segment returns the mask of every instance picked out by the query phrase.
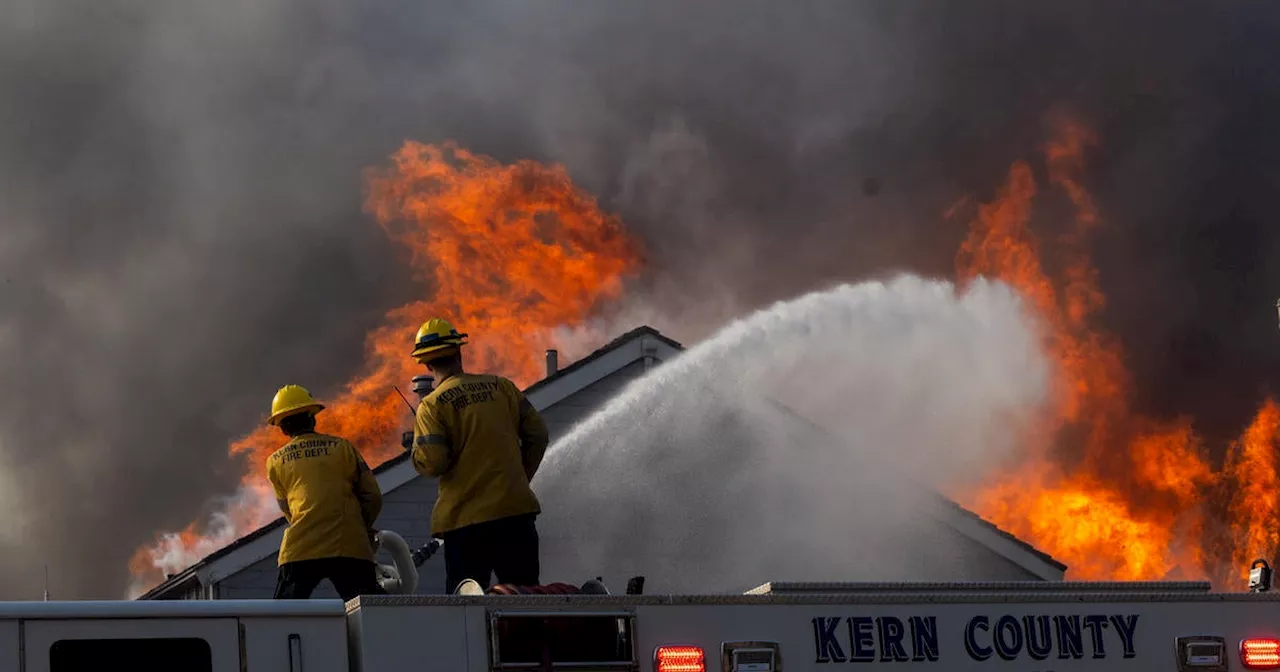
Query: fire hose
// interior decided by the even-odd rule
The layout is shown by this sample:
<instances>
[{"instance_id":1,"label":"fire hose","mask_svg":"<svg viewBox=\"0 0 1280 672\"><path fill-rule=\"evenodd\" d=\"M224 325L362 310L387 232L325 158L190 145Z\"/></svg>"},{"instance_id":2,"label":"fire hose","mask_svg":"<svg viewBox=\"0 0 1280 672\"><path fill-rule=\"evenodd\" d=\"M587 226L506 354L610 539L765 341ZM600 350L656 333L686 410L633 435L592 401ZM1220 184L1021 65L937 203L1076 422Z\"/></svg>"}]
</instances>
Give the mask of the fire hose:
<instances>
[{"instance_id":1,"label":"fire hose","mask_svg":"<svg viewBox=\"0 0 1280 672\"><path fill-rule=\"evenodd\" d=\"M411 557L415 567L420 567L438 551L443 544L442 540L433 538L427 543L412 552Z\"/></svg>"},{"instance_id":2,"label":"fire hose","mask_svg":"<svg viewBox=\"0 0 1280 672\"><path fill-rule=\"evenodd\" d=\"M444 542L433 538L426 544L412 551L402 537L396 533L388 530L381 530L376 532L373 539L376 551L385 548L392 557L393 565L378 563L375 569L379 585L389 594L411 594L415 592L419 577L417 569L438 551Z\"/></svg>"},{"instance_id":3,"label":"fire hose","mask_svg":"<svg viewBox=\"0 0 1280 672\"><path fill-rule=\"evenodd\" d=\"M581 588L570 584L558 582L544 585L526 586L519 586L511 584L498 584L492 587L488 592L493 595L565 595L582 593Z\"/></svg>"},{"instance_id":4,"label":"fire hose","mask_svg":"<svg viewBox=\"0 0 1280 672\"><path fill-rule=\"evenodd\" d=\"M377 564L378 582L388 594L411 594L416 590L418 579L417 569L437 553L444 544L443 540L433 538L418 548L410 551L408 545L400 535L387 530L380 530L374 536L375 548L386 548L392 556L394 565ZM570 595L574 594L603 595L611 594L598 577L579 586L558 582L543 585L523 586L511 584L496 584L487 591L489 595ZM628 582L627 594L642 594L644 578L638 575Z\"/></svg>"}]
</instances>

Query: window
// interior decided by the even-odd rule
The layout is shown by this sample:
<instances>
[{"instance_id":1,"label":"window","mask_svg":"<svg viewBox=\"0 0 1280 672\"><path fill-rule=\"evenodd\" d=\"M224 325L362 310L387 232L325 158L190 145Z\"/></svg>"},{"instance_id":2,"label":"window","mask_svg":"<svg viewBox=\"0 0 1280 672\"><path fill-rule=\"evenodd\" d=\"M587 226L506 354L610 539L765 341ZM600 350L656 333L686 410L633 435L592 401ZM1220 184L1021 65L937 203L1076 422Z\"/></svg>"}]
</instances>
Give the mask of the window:
<instances>
[{"instance_id":1,"label":"window","mask_svg":"<svg viewBox=\"0 0 1280 672\"><path fill-rule=\"evenodd\" d=\"M119 669L131 672L166 672L180 670L184 672L212 672L212 653L207 641L201 638L140 638L136 639L72 639L55 641L50 648L50 672L101 672L105 669Z\"/></svg>"}]
</instances>

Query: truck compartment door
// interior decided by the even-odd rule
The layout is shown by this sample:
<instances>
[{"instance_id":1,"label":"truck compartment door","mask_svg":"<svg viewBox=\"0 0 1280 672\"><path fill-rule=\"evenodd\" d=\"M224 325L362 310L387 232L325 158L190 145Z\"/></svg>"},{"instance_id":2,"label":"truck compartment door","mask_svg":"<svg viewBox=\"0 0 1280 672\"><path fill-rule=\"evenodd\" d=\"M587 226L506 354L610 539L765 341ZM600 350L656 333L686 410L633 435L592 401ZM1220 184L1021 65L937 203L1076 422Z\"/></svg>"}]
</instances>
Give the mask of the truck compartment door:
<instances>
[{"instance_id":1,"label":"truck compartment door","mask_svg":"<svg viewBox=\"0 0 1280 672\"><path fill-rule=\"evenodd\" d=\"M19 621L14 619L0 621L0 669L9 670L21 670L19 627Z\"/></svg>"},{"instance_id":2,"label":"truck compartment door","mask_svg":"<svg viewBox=\"0 0 1280 672\"><path fill-rule=\"evenodd\" d=\"M552 611L541 612L512 610L488 612L491 670L549 670L571 669L633 671L639 669L635 644L635 614L629 611L602 612Z\"/></svg>"},{"instance_id":3,"label":"truck compartment door","mask_svg":"<svg viewBox=\"0 0 1280 672\"><path fill-rule=\"evenodd\" d=\"M348 672L347 626L343 618L267 618L255 617L242 619L245 662L249 670L279 670L283 672Z\"/></svg>"},{"instance_id":4,"label":"truck compartment door","mask_svg":"<svg viewBox=\"0 0 1280 672\"><path fill-rule=\"evenodd\" d=\"M182 670L192 672L239 672L241 659L238 622L235 618L193 618L189 619L166 619L28 620L24 622L23 653L26 672L101 672L107 669L119 669L131 672L148 672L152 670Z\"/></svg>"}]
</instances>

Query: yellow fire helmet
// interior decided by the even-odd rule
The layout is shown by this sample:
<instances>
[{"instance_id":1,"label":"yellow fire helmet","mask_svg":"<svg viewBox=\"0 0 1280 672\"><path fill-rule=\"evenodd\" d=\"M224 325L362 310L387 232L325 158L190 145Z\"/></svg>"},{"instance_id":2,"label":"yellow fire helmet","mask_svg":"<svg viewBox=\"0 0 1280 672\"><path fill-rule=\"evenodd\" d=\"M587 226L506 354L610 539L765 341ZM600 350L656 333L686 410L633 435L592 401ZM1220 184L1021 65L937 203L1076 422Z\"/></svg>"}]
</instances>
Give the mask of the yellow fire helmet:
<instances>
[{"instance_id":1,"label":"yellow fire helmet","mask_svg":"<svg viewBox=\"0 0 1280 672\"><path fill-rule=\"evenodd\" d=\"M279 389L273 398L270 417L268 419L268 425L278 425L282 418L304 412L317 413L324 409L324 405L317 402L305 387L289 384Z\"/></svg>"},{"instance_id":2,"label":"yellow fire helmet","mask_svg":"<svg viewBox=\"0 0 1280 672\"><path fill-rule=\"evenodd\" d=\"M433 318L423 323L416 334L412 356L416 359L421 359L428 355L435 354L447 354L442 351L465 345L467 334L458 332L449 321L441 318Z\"/></svg>"}]
</instances>

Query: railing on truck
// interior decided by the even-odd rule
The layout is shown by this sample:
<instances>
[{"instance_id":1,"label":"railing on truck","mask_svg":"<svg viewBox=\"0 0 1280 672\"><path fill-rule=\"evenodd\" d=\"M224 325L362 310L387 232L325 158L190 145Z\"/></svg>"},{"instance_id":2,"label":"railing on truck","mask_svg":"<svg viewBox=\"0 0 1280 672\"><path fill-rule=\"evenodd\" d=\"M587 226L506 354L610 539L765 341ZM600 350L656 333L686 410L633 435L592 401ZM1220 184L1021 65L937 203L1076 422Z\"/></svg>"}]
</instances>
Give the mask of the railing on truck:
<instances>
[{"instance_id":1,"label":"railing on truck","mask_svg":"<svg viewBox=\"0 0 1280 672\"><path fill-rule=\"evenodd\" d=\"M1204 594L1211 592L1211 584L1207 582L1166 582L1160 581L1138 582L1067 582L1028 581L1026 582L870 582L862 583L840 582L770 582L747 591L746 595L830 595L887 593L898 594L1011 593L1028 593L1089 592L1125 594Z\"/></svg>"}]
</instances>

